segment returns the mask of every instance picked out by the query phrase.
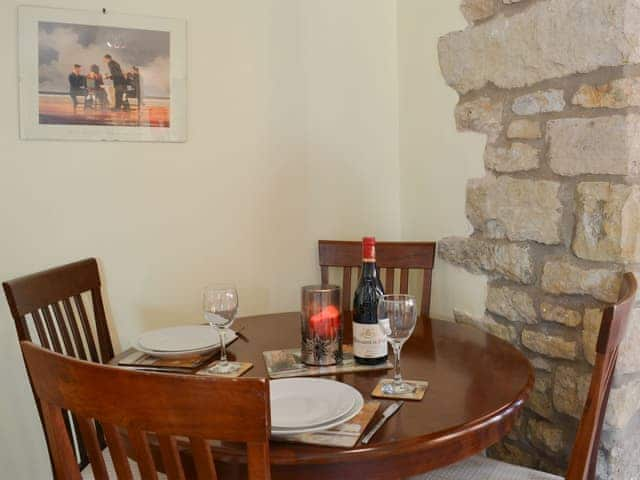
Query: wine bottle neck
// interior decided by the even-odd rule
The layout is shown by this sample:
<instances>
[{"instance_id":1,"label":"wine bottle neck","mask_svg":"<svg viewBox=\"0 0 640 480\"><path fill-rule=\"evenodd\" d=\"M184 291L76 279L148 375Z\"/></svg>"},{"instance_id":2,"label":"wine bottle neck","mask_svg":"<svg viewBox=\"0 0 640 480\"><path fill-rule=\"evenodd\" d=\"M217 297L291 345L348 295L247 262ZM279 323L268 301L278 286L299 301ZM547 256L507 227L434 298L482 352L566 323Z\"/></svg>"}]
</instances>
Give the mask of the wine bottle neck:
<instances>
[{"instance_id":1,"label":"wine bottle neck","mask_svg":"<svg viewBox=\"0 0 640 480\"><path fill-rule=\"evenodd\" d=\"M362 277L365 278L373 278L377 277L377 272L376 263L374 259L373 261L369 260L365 259L364 261L363 259L362 270Z\"/></svg>"}]
</instances>

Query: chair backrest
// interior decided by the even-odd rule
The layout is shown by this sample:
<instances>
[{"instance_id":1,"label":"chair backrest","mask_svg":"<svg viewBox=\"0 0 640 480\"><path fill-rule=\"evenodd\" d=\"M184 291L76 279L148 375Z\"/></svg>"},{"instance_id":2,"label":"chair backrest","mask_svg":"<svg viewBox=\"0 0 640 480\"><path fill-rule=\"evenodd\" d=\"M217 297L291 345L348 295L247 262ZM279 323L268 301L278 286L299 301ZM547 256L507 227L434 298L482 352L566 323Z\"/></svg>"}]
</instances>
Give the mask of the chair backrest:
<instances>
[{"instance_id":1,"label":"chair backrest","mask_svg":"<svg viewBox=\"0 0 640 480\"><path fill-rule=\"evenodd\" d=\"M430 308L432 270L434 263L436 246L435 242L377 242L376 247L376 256L378 268L386 270L382 280L386 293L408 293L409 283L409 271L413 269L421 270L423 274L421 293L422 299L420 313L428 317ZM319 240L319 262L321 269L322 283L329 283L329 267L343 267L342 288L343 293L342 308L346 312L352 310L351 286L352 274L352 269L356 269L359 277L362 260L361 242L353 241L335 241ZM400 269L400 284L398 290L394 289L396 269Z\"/></svg>"},{"instance_id":2,"label":"chair backrest","mask_svg":"<svg viewBox=\"0 0 640 480\"><path fill-rule=\"evenodd\" d=\"M88 362L64 356L39 347L30 342L21 342L22 350L36 394L41 403L46 433L52 448L57 477L67 480L81 480L72 450L71 440L65 428L61 409L72 411L78 419L96 480L108 480L106 467L98 444L95 427L96 420L102 425L118 479L131 479L132 475L121 433L126 431L132 454L144 479L158 479L148 432L152 432L157 439L162 465L169 479L190 478L183 466L176 436L187 437L184 441L191 451L198 480L212 480L217 478L209 440L247 443L249 480L270 479L269 444L270 420L268 382L264 379L229 379L187 375L142 372Z\"/></svg>"},{"instance_id":3,"label":"chair backrest","mask_svg":"<svg viewBox=\"0 0 640 480\"><path fill-rule=\"evenodd\" d=\"M106 319L101 292L101 283L96 259L91 258L4 282L3 286L11 312L15 322L19 340L33 340L36 336L42 346L67 355L90 361L106 363L112 359L114 355L112 343ZM90 294L92 310L87 309L82 294Z\"/></svg>"},{"instance_id":4,"label":"chair backrest","mask_svg":"<svg viewBox=\"0 0 640 480\"><path fill-rule=\"evenodd\" d=\"M619 301L615 304L605 309L599 333L596 349L596 359L587 399L572 452L567 475L567 480L595 480L599 443L613 376L618 356L618 350L626 332L631 310L635 302L637 290L637 282L635 277L631 272L624 275Z\"/></svg>"},{"instance_id":5,"label":"chair backrest","mask_svg":"<svg viewBox=\"0 0 640 480\"><path fill-rule=\"evenodd\" d=\"M113 348L104 310L98 266L94 257L5 282L3 286L10 310L14 319L19 341L27 340L37 342L45 348L80 359L106 363L114 357ZM83 467L89 462L84 444L80 439L77 443L78 463ZM65 414L64 418L70 431L78 432L77 422ZM90 300L91 308L87 308L84 300Z\"/></svg>"}]
</instances>

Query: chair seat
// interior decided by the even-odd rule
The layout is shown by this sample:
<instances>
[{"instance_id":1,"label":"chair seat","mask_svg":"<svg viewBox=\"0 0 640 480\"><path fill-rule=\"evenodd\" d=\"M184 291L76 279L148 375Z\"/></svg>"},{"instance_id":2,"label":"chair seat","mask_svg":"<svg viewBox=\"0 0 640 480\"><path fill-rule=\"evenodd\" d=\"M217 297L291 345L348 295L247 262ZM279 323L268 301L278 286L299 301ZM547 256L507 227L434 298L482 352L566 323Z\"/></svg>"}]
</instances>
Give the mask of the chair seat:
<instances>
[{"instance_id":1,"label":"chair seat","mask_svg":"<svg viewBox=\"0 0 640 480\"><path fill-rule=\"evenodd\" d=\"M107 447L103 452L103 456L109 479L113 479L115 480L118 478L116 473L110 453ZM81 476L82 480L95 480L94 474L90 464L81 471ZM133 480L141 480L139 470L135 461L129 459L130 471L131 469ZM158 480L166 480L167 478L165 474L158 472Z\"/></svg>"},{"instance_id":2,"label":"chair seat","mask_svg":"<svg viewBox=\"0 0 640 480\"><path fill-rule=\"evenodd\" d=\"M410 478L412 480L563 480L562 477L502 462L482 456L478 455L444 468Z\"/></svg>"}]
</instances>

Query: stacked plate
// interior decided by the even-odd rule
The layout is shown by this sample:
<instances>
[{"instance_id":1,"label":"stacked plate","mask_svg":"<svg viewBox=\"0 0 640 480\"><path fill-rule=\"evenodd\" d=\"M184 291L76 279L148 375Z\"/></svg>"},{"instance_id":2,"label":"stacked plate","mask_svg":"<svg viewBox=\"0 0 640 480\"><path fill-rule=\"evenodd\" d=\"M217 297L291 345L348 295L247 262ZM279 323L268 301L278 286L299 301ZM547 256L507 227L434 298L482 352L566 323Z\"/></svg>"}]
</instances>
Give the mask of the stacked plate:
<instances>
[{"instance_id":1,"label":"stacked plate","mask_svg":"<svg viewBox=\"0 0 640 480\"><path fill-rule=\"evenodd\" d=\"M165 328L146 332L139 337L134 347L139 350L149 355L160 358L178 359L212 352L220 347L219 334L209 325L188 325ZM236 338L236 334L233 330L225 329L223 333L226 346Z\"/></svg>"},{"instance_id":2,"label":"stacked plate","mask_svg":"<svg viewBox=\"0 0 640 480\"><path fill-rule=\"evenodd\" d=\"M364 404L364 400L361 394L354 388L349 385L332 380L313 378L290 378L270 381L270 390L272 436L280 436L319 431L334 427L355 417L361 410Z\"/></svg>"}]
</instances>

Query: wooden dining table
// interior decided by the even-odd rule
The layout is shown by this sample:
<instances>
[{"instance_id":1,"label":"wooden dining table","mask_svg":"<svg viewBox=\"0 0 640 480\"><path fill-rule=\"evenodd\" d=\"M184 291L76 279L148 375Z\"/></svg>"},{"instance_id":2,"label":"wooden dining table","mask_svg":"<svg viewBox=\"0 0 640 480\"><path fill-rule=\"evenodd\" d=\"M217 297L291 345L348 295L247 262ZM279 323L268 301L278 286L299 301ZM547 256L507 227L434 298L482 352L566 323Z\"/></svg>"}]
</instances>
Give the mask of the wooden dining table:
<instances>
[{"instance_id":1,"label":"wooden dining table","mask_svg":"<svg viewBox=\"0 0 640 480\"><path fill-rule=\"evenodd\" d=\"M415 332L402 349L401 367L404 378L411 380L427 380L430 386L421 401L406 401L401 409L387 421L367 446L359 443L351 450L272 441L270 447L272 479L281 480L325 480L329 479L386 480L401 479L449 465L479 452L503 438L511 429L533 386L535 373L528 359L511 344L471 326L419 317ZM244 376L267 377L263 356L264 351L299 347L300 341L300 321L298 313L282 313L239 318L232 327L242 334L228 349L230 359L253 363L253 368ZM241 444L214 442L212 448L220 479L246 479L246 450ZM340 374L330 377L353 386L361 392L366 400L370 400L372 391L380 379L392 376L392 370L373 370L365 372ZM345 344L351 341L351 317L345 314ZM191 461L186 442L181 454L187 471ZM392 400L383 400L372 425ZM161 465L161 454L157 451L153 454ZM113 363L128 353L124 351Z\"/></svg>"}]
</instances>

